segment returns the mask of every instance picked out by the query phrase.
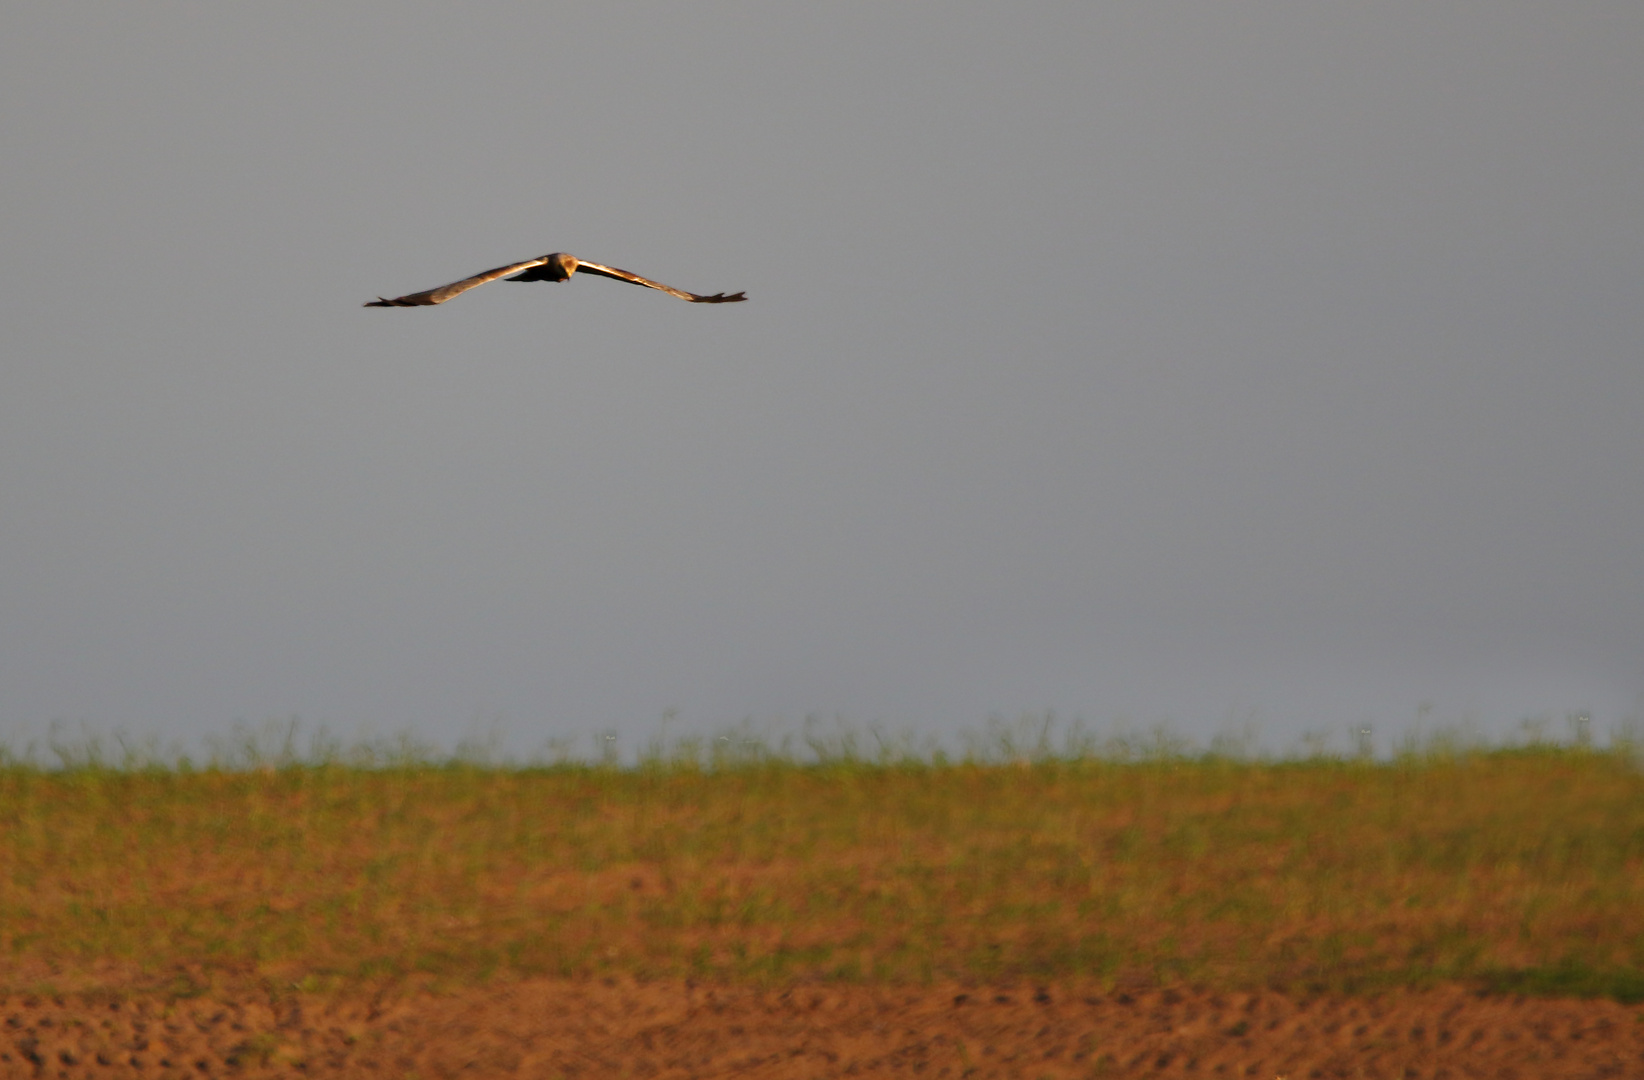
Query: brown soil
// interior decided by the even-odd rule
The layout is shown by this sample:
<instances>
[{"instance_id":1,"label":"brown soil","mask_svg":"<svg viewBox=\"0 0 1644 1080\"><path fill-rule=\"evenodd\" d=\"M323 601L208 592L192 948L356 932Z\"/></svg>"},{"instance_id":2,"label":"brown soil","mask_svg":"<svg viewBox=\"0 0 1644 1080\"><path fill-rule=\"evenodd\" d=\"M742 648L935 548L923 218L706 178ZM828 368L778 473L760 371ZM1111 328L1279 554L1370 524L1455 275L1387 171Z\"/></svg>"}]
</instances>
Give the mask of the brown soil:
<instances>
[{"instance_id":1,"label":"brown soil","mask_svg":"<svg viewBox=\"0 0 1644 1080\"><path fill-rule=\"evenodd\" d=\"M1272 993L1084 992L1071 988L944 986L909 988L803 985L781 990L655 982L541 980L435 996L328 998L81 996L0 998L0 1077L493 1077L818 1077L905 1074L934 1077L1535 1077L1644 1077L1644 1008L1611 1002L1485 998L1460 989L1395 993L1373 998L1295 998Z\"/></svg>"}]
</instances>

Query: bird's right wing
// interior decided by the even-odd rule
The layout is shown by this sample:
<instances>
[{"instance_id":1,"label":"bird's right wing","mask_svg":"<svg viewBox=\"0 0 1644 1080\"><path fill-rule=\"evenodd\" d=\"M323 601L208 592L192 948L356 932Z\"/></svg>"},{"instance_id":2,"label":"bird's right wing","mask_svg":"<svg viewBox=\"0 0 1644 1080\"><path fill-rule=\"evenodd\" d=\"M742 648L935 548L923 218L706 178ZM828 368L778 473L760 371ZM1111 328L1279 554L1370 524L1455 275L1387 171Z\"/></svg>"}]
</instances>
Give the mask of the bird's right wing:
<instances>
[{"instance_id":1,"label":"bird's right wing","mask_svg":"<svg viewBox=\"0 0 1644 1080\"><path fill-rule=\"evenodd\" d=\"M548 261L549 256L545 256L493 269L434 289L390 299L379 297L378 301L368 302L363 306L423 306L439 304L469 290L497 279L544 264Z\"/></svg>"},{"instance_id":2,"label":"bird's right wing","mask_svg":"<svg viewBox=\"0 0 1644 1080\"><path fill-rule=\"evenodd\" d=\"M587 272L659 290L690 302L705 303L716 303L733 302L746 300L745 293L702 295L686 292L620 269L577 260L577 272Z\"/></svg>"}]
</instances>

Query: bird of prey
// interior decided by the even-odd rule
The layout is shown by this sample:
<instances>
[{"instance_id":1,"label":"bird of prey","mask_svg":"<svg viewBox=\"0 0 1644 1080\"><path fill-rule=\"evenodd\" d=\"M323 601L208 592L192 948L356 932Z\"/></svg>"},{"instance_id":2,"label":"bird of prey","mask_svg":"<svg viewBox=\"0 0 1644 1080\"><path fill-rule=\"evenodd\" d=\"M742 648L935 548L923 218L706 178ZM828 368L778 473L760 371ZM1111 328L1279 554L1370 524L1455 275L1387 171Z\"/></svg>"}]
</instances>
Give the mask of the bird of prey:
<instances>
[{"instance_id":1,"label":"bird of prey","mask_svg":"<svg viewBox=\"0 0 1644 1080\"><path fill-rule=\"evenodd\" d=\"M578 272L595 274L663 291L686 301L698 303L720 303L744 301L745 293L700 295L679 290L626 271L580 260L566 253L552 253L541 257L493 269L434 289L390 299L382 297L363 306L423 306L440 304L466 291L500 278L512 281L565 281Z\"/></svg>"}]
</instances>

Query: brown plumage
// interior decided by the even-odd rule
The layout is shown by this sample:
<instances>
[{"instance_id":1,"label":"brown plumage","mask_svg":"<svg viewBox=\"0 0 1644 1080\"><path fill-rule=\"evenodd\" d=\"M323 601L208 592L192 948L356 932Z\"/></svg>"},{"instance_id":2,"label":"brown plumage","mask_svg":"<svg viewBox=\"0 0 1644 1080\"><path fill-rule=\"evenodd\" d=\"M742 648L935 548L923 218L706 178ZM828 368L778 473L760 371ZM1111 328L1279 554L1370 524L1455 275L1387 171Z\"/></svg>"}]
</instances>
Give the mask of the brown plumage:
<instances>
[{"instance_id":1,"label":"brown plumage","mask_svg":"<svg viewBox=\"0 0 1644 1080\"><path fill-rule=\"evenodd\" d=\"M500 278L516 281L565 281L578 271L607 277L659 290L690 302L701 303L720 303L744 301L745 293L700 295L683 291L616 268L585 262L565 253L553 253L538 258L493 269L434 289L390 299L381 297L376 301L368 302L363 306L423 306L440 304L468 290Z\"/></svg>"}]
</instances>

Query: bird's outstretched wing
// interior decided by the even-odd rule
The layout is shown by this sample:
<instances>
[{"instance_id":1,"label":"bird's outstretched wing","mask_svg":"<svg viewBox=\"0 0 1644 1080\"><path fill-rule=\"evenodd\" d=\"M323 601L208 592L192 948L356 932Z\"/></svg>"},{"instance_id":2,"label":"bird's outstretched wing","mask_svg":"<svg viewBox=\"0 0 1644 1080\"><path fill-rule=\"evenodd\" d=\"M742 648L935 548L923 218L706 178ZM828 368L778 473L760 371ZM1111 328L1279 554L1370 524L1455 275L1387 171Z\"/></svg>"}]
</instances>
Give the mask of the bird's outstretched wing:
<instances>
[{"instance_id":1,"label":"bird's outstretched wing","mask_svg":"<svg viewBox=\"0 0 1644 1080\"><path fill-rule=\"evenodd\" d=\"M536 267L548 262L551 256L544 256L539 258L499 267L434 289L390 299L380 297L377 301L368 302L363 306L423 306L439 304L466 291L500 278Z\"/></svg>"},{"instance_id":2,"label":"bird's outstretched wing","mask_svg":"<svg viewBox=\"0 0 1644 1080\"><path fill-rule=\"evenodd\" d=\"M620 280L662 291L686 301L700 303L719 303L745 301L746 297L744 291L732 294L720 293L712 295L700 295L677 289L620 269L578 260L576 267L577 272L585 272Z\"/></svg>"}]
</instances>

